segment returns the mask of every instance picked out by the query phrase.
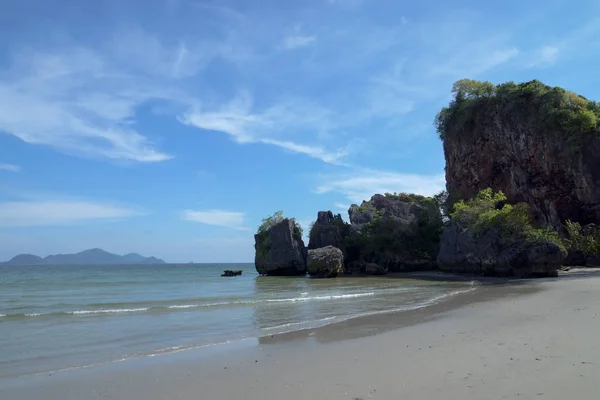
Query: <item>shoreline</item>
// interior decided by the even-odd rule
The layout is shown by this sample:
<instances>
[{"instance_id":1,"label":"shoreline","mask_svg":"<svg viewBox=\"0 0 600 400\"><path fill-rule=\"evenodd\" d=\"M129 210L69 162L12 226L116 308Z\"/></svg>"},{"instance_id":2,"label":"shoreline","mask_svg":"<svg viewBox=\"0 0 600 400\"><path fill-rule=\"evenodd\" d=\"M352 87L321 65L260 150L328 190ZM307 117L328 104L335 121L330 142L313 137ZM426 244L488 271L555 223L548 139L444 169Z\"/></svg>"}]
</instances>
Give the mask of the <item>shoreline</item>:
<instances>
[{"instance_id":1,"label":"shoreline","mask_svg":"<svg viewBox=\"0 0 600 400\"><path fill-rule=\"evenodd\" d=\"M446 274L447 279L436 278L431 280L442 282L449 282L462 281L471 283L471 287L457 290L416 304L406 304L397 309L367 312L363 314L356 314L338 319L334 317L321 320L307 321L307 323L315 323L326 322L321 325L313 325L303 328L269 334L226 340L221 342L192 344L151 350L142 354L127 354L117 358L83 365L75 365L61 368L29 373L22 375L6 376L0 377L0 385L11 380L26 380L30 378L47 375L55 376L80 370L85 370L97 368L109 368L113 364L145 363L144 359L152 359L156 357L164 358L187 352L202 357L204 352L210 354L216 352L228 352L230 348L235 349L245 344L254 342L255 345L270 344L298 339L306 335L313 336L316 332L318 338L321 331L328 335L329 329L337 332L339 326L359 326L366 325L371 319L380 320L396 321L389 324L389 329L399 328L405 324L397 320L406 317L412 320L414 315L418 315L441 309L448 302L457 297L466 295L476 290L480 282L472 276L468 279L450 274ZM390 279L401 279L429 281L431 279L424 279L404 273L388 275ZM275 326L267 329L277 329L283 326ZM505 284L499 281L494 283Z\"/></svg>"},{"instance_id":2,"label":"shoreline","mask_svg":"<svg viewBox=\"0 0 600 400\"><path fill-rule=\"evenodd\" d=\"M499 320L515 318L520 322L534 321L533 331L545 328L534 325L552 318L551 310L536 317L541 299L554 297L557 306L572 307L572 298L586 298L584 303L596 316L600 311L600 301L593 302L592 289L600 288L600 273L584 269L553 279L531 280L517 280L478 285L477 289L426 307L408 311L358 317L321 327L250 339L156 356L143 357L85 368L76 368L47 375L40 374L0 381L0 397L6 400L43 398L51 400L97 398L127 399L200 398L244 398L257 399L284 396L292 400L312 397L289 392L299 382L303 382L306 390L313 384L322 392L332 391L332 397L319 397L315 391L312 398L353 399L349 391L339 394L329 383L333 380L345 380L339 369L349 365L348 379L345 384L356 392L356 397L385 399L394 381L390 375L389 363L394 362L399 370L412 368L426 376L429 370L408 360L426 349L440 348L441 353L431 353L428 357L429 362L448 361L447 355L451 353L461 357L470 355L452 347L457 343L449 343L467 332L484 339L483 333L496 334L485 324L494 323L494 314ZM378 393L365 394L364 376L367 370L377 381ZM509 324L497 327L506 331L506 340L515 333ZM528 317L506 314L520 309L527 310ZM357 360L367 360L371 361L366 371ZM555 321L560 329L568 329L567 322ZM559 315L572 316L569 310L557 310ZM385 358L399 352L398 359ZM600 350L595 360L600 364ZM577 331L583 328L574 322ZM372 363L383 358L388 361ZM525 332L534 341L533 334Z\"/></svg>"}]
</instances>

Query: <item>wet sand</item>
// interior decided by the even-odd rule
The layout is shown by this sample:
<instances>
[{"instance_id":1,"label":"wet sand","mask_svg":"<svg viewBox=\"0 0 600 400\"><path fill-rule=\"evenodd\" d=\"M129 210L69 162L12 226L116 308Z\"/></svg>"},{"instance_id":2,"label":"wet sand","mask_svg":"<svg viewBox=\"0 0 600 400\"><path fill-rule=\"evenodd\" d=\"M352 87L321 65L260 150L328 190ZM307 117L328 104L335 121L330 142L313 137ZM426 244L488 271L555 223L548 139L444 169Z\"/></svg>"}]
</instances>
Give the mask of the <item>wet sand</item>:
<instances>
[{"instance_id":1,"label":"wet sand","mask_svg":"<svg viewBox=\"0 0 600 400\"><path fill-rule=\"evenodd\" d=\"M4 400L137 399L284 399L288 400L311 399L343 400L368 399L556 399L593 399L600 391L600 347L597 342L600 332L600 274L573 271L559 278L534 281L513 281L501 284L484 284L472 292L456 296L437 305L402 313L374 315L324 327L168 355L126 361L96 367L0 381L0 398Z\"/></svg>"}]
</instances>

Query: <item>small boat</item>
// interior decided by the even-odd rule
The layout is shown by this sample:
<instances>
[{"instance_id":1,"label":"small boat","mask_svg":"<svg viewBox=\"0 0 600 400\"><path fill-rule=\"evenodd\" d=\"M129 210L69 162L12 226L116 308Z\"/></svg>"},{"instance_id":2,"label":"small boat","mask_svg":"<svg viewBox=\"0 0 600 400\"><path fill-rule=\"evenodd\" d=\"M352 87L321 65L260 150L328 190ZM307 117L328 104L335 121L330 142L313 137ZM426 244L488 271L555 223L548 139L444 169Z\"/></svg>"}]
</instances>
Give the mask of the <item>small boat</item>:
<instances>
[{"instance_id":1,"label":"small boat","mask_svg":"<svg viewBox=\"0 0 600 400\"><path fill-rule=\"evenodd\" d=\"M223 277L227 277L236 276L242 275L242 270L225 270L221 276Z\"/></svg>"}]
</instances>

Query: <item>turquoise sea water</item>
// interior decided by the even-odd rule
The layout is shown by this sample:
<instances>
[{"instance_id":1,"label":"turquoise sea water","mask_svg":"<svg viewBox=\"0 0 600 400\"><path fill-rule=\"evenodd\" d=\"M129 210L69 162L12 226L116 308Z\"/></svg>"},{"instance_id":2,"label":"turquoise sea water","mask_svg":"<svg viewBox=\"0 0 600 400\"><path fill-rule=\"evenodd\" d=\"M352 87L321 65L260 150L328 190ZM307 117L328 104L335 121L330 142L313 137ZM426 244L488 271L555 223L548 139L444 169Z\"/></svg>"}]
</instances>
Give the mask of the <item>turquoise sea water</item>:
<instances>
[{"instance_id":1,"label":"turquoise sea water","mask_svg":"<svg viewBox=\"0 0 600 400\"><path fill-rule=\"evenodd\" d=\"M62 266L0 267L0 379L117 361L130 358L161 354L220 343L320 326L364 315L398 311L424 307L471 288L468 282L431 282L383 277L327 279L323 280L300 277L262 277L257 275L253 264L169 264L165 265L113 266ZM243 275L238 277L220 277L223 269L244 269Z\"/></svg>"}]
</instances>

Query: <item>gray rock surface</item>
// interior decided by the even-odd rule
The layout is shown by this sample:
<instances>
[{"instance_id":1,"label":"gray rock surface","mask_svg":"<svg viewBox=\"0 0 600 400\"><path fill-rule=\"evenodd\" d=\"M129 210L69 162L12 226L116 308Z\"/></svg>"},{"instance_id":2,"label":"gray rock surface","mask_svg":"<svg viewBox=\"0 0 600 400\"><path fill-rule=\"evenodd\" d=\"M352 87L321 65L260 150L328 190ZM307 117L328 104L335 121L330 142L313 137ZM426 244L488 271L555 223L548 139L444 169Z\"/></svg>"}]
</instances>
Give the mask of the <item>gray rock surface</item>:
<instances>
[{"instance_id":1,"label":"gray rock surface","mask_svg":"<svg viewBox=\"0 0 600 400\"><path fill-rule=\"evenodd\" d=\"M516 110L512 104L495 105L491 108L483 104L471 112L468 134L461 125L449 130L443 142L446 165L446 175L447 189L454 200L472 198L481 190L489 187L503 192L511 203L525 202L531 205L536 222L550 225L559 231L567 218L584 224L591 223L600 224L600 134L596 131L590 134L579 132L568 133L563 131L549 128L544 121L543 103L531 101L525 109ZM579 141L573 141L572 137L577 137Z\"/></svg>"},{"instance_id":2,"label":"gray rock surface","mask_svg":"<svg viewBox=\"0 0 600 400\"><path fill-rule=\"evenodd\" d=\"M472 273L493 276L539 277L552 276L557 276L557 272L563 263L564 255L559 247L549 242L527 243L523 241L513 241L502 239L495 229L489 229L476 238L466 231L455 225L449 225L443 232L437 264L441 270L449 272Z\"/></svg>"},{"instance_id":3,"label":"gray rock surface","mask_svg":"<svg viewBox=\"0 0 600 400\"><path fill-rule=\"evenodd\" d=\"M369 201L363 201L360 207L354 204L350 207L349 212L350 223L355 227L360 229L363 225L372 221L376 212L382 213L384 218L390 218L398 222L402 225L408 227L412 222L416 220L418 212L426 209L418 204L412 204L407 201L379 194L375 194Z\"/></svg>"},{"instance_id":4,"label":"gray rock surface","mask_svg":"<svg viewBox=\"0 0 600 400\"><path fill-rule=\"evenodd\" d=\"M312 276L326 278L335 277L344 273L344 266L343 264L344 258L342 251L338 248L331 246L327 246L321 248L308 250L308 273Z\"/></svg>"},{"instance_id":5,"label":"gray rock surface","mask_svg":"<svg viewBox=\"0 0 600 400\"><path fill-rule=\"evenodd\" d=\"M335 215L330 211L319 211L317 218L311 229L309 241L308 249L314 249L331 246L341 249L343 248L342 241L349 227L342 219L340 214Z\"/></svg>"},{"instance_id":6,"label":"gray rock surface","mask_svg":"<svg viewBox=\"0 0 600 400\"><path fill-rule=\"evenodd\" d=\"M363 266L368 263L374 263L380 265L386 271L398 272L403 271L429 270L435 268L435 258L438 252L439 237L442 221L442 217L440 211L434 202L421 196L411 195L387 195L376 194L368 201L363 201L360 206L353 204L348 211L351 224L348 233L349 240L345 250L347 265L347 274L368 273ZM437 236L432 234L437 228ZM356 262L362 263L361 267Z\"/></svg>"},{"instance_id":7,"label":"gray rock surface","mask_svg":"<svg viewBox=\"0 0 600 400\"><path fill-rule=\"evenodd\" d=\"M255 264L257 272L262 275L275 275L279 276L300 275L305 275L307 271L307 250L301 237L296 237L294 230L294 221L287 218L275 225L264 235L255 234Z\"/></svg>"}]
</instances>

